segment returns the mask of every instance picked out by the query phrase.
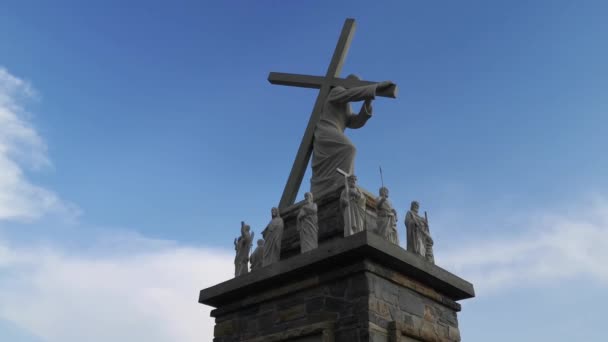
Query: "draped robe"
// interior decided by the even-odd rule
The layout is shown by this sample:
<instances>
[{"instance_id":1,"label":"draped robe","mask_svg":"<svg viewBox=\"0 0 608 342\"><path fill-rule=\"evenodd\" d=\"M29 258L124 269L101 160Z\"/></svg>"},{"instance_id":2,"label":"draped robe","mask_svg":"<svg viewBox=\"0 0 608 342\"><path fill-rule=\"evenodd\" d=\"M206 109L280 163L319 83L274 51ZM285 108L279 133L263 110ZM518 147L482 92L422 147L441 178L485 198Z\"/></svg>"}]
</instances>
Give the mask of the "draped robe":
<instances>
[{"instance_id":1,"label":"draped robe","mask_svg":"<svg viewBox=\"0 0 608 342\"><path fill-rule=\"evenodd\" d=\"M297 217L297 229L300 235L300 240L301 252L303 253L318 247L318 230L317 205L314 203L306 203L301 208Z\"/></svg>"},{"instance_id":2,"label":"draped robe","mask_svg":"<svg viewBox=\"0 0 608 342\"><path fill-rule=\"evenodd\" d=\"M387 198L377 208L377 233L392 243L399 245L398 236L396 226L396 214L394 209L391 203ZM376 198L376 203L380 203L381 197Z\"/></svg>"},{"instance_id":3,"label":"draped robe","mask_svg":"<svg viewBox=\"0 0 608 342\"><path fill-rule=\"evenodd\" d=\"M258 245L250 257L251 267L251 271L253 271L262 267L263 265L263 254L264 246L262 245L263 246Z\"/></svg>"},{"instance_id":4,"label":"draped robe","mask_svg":"<svg viewBox=\"0 0 608 342\"><path fill-rule=\"evenodd\" d=\"M430 240L429 230L426 221L416 213L410 210L406 215L405 221L407 236L407 250L425 257L429 261L434 262L434 259L432 251L432 243Z\"/></svg>"},{"instance_id":5,"label":"draped robe","mask_svg":"<svg viewBox=\"0 0 608 342\"><path fill-rule=\"evenodd\" d=\"M352 142L343 134L346 127L354 129L362 127L371 116L371 106L369 111L364 109L357 115L352 114L350 102L374 99L377 85L364 86L347 89L338 85L332 89L323 107L321 117L315 128L313 143L311 189L312 194L318 194L322 191L342 182L342 176L335 171L338 167L349 174L353 174L356 149Z\"/></svg>"},{"instance_id":6,"label":"draped robe","mask_svg":"<svg viewBox=\"0 0 608 342\"><path fill-rule=\"evenodd\" d=\"M344 237L348 236L364 230L365 226L366 206L366 199L362 192L356 187L350 187L347 192L346 188L341 192L340 201L344 222Z\"/></svg>"},{"instance_id":7,"label":"draped robe","mask_svg":"<svg viewBox=\"0 0 608 342\"><path fill-rule=\"evenodd\" d=\"M249 254L252 243L252 237L250 233L245 232L242 236L238 238L235 248L236 249L235 266L235 276L239 276L245 274L249 272L248 267L249 258Z\"/></svg>"},{"instance_id":8,"label":"draped robe","mask_svg":"<svg viewBox=\"0 0 608 342\"><path fill-rule=\"evenodd\" d=\"M278 216L273 218L262 233L265 241L264 243L263 256L263 265L264 267L269 265L280 260L281 242L283 233L284 225L283 219Z\"/></svg>"}]
</instances>

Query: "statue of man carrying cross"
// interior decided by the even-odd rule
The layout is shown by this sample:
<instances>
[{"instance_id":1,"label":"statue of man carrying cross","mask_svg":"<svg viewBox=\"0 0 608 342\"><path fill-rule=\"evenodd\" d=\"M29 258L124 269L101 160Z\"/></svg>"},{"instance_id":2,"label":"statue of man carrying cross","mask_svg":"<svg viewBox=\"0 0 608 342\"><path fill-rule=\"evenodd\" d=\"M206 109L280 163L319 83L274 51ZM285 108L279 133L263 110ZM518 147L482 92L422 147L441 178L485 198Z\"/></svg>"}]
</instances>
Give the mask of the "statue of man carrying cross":
<instances>
[{"instance_id":1,"label":"statue of man carrying cross","mask_svg":"<svg viewBox=\"0 0 608 342\"><path fill-rule=\"evenodd\" d=\"M377 84L360 86L348 89L341 86L336 86L331 90L323 108L320 119L315 128L313 143L312 166L311 193L317 194L341 182L341 176L334 171L339 168L351 175L354 171L354 160L357 149L344 133L345 128L357 129L363 127L372 114L372 108L371 103L377 92L394 85L391 81L385 81ZM364 101L358 114L353 114L349 102ZM359 81L358 76L350 74L347 79Z\"/></svg>"},{"instance_id":2,"label":"statue of man carrying cross","mask_svg":"<svg viewBox=\"0 0 608 342\"><path fill-rule=\"evenodd\" d=\"M311 181L311 192L315 195L333 185L341 182L341 176L335 172L337 167L347 172L353 174L355 150L354 146L344 134L345 128L361 128L371 116L371 102L376 96L396 98L397 92L397 86L390 81L380 82L361 81L358 77L352 75L344 79L338 77L340 72L354 32L355 24L354 19L347 19L344 25L330 64L325 76L316 76L280 73L271 72L267 80L273 84L285 85L320 89L312 113L297 154L278 208L283 209L294 203L311 156L313 160L312 164L313 174ZM350 102L365 101L358 115L353 115L350 106Z\"/></svg>"}]
</instances>

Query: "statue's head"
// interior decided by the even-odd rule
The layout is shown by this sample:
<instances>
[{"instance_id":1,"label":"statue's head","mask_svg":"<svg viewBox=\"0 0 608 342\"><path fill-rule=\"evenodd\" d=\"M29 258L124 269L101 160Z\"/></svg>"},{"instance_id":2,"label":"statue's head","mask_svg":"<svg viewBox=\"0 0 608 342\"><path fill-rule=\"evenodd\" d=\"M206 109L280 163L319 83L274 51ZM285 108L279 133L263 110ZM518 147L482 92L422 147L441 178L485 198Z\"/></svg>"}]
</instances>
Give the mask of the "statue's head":
<instances>
[{"instance_id":1,"label":"statue's head","mask_svg":"<svg viewBox=\"0 0 608 342\"><path fill-rule=\"evenodd\" d=\"M313 194L310 192L306 192L304 196L305 197L305 201L308 203L313 203Z\"/></svg>"},{"instance_id":2,"label":"statue's head","mask_svg":"<svg viewBox=\"0 0 608 342\"><path fill-rule=\"evenodd\" d=\"M415 212L418 212L419 206L419 202L415 201L413 201L412 200L410 209Z\"/></svg>"},{"instance_id":3,"label":"statue's head","mask_svg":"<svg viewBox=\"0 0 608 342\"><path fill-rule=\"evenodd\" d=\"M277 207L273 207L271 210L271 214L272 218L278 217L279 215L279 211Z\"/></svg>"},{"instance_id":4,"label":"statue's head","mask_svg":"<svg viewBox=\"0 0 608 342\"><path fill-rule=\"evenodd\" d=\"M357 177L355 175L351 175L347 177L347 180L349 187L353 187L356 186L357 181Z\"/></svg>"},{"instance_id":5,"label":"statue's head","mask_svg":"<svg viewBox=\"0 0 608 342\"><path fill-rule=\"evenodd\" d=\"M258 241L257 239L257 246L261 246L260 247L264 245L264 241L263 239L259 239Z\"/></svg>"},{"instance_id":6,"label":"statue's head","mask_svg":"<svg viewBox=\"0 0 608 342\"><path fill-rule=\"evenodd\" d=\"M349 80L355 80L360 81L361 79L358 75L354 74L349 74L351 75L348 75L346 79Z\"/></svg>"},{"instance_id":7,"label":"statue's head","mask_svg":"<svg viewBox=\"0 0 608 342\"><path fill-rule=\"evenodd\" d=\"M379 194L381 197L385 197L388 198L389 196L389 192L388 188L383 186L379 190Z\"/></svg>"}]
</instances>

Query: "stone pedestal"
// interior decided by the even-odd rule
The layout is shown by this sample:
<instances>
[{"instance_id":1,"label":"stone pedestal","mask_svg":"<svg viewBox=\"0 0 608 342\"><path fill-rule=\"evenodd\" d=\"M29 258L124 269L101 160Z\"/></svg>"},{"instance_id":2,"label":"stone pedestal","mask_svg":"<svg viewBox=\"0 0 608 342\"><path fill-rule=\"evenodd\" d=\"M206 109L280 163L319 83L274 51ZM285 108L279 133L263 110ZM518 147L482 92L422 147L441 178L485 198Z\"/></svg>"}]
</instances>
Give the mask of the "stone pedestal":
<instances>
[{"instance_id":1,"label":"stone pedestal","mask_svg":"<svg viewBox=\"0 0 608 342\"><path fill-rule=\"evenodd\" d=\"M456 301L475 296L472 284L383 239L369 230L348 237L327 239L316 249L303 254L295 254L277 263L200 291L199 302L217 308L210 313L216 320L214 342L238 341L255 342L287 341L292 342L335 341L339 342L386 341L460 341L457 317L461 307ZM285 246L285 253L292 247Z\"/></svg>"}]
</instances>

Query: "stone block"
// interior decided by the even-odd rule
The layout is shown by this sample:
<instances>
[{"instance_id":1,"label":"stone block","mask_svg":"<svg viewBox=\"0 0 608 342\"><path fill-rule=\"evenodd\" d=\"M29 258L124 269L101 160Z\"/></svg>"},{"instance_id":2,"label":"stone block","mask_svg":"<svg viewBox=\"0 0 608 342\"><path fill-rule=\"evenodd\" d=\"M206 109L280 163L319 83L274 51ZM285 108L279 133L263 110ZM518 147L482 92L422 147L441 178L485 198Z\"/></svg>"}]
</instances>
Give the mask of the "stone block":
<instances>
[{"instance_id":1,"label":"stone block","mask_svg":"<svg viewBox=\"0 0 608 342\"><path fill-rule=\"evenodd\" d=\"M293 320L304 317L306 314L306 304L298 304L300 305L295 305L291 307L278 311L276 323L279 323Z\"/></svg>"},{"instance_id":2,"label":"stone block","mask_svg":"<svg viewBox=\"0 0 608 342\"><path fill-rule=\"evenodd\" d=\"M308 299L306 302L306 310L307 314L310 314L321 311L324 305L324 302L325 298L323 297L315 297L317 298Z\"/></svg>"},{"instance_id":3,"label":"stone block","mask_svg":"<svg viewBox=\"0 0 608 342\"><path fill-rule=\"evenodd\" d=\"M337 281L329 285L328 289L329 291L329 295L333 297L344 298L346 295L346 290L348 286L348 282L342 280L341 281Z\"/></svg>"},{"instance_id":4,"label":"stone block","mask_svg":"<svg viewBox=\"0 0 608 342\"><path fill-rule=\"evenodd\" d=\"M324 306L324 310L330 312L344 312L348 311L352 312L351 303L345 300L332 297L326 297L325 300Z\"/></svg>"},{"instance_id":5,"label":"stone block","mask_svg":"<svg viewBox=\"0 0 608 342\"><path fill-rule=\"evenodd\" d=\"M448 326L448 336L451 342L452 341L460 341L461 339L460 332L458 328L450 326Z\"/></svg>"},{"instance_id":6,"label":"stone block","mask_svg":"<svg viewBox=\"0 0 608 342\"><path fill-rule=\"evenodd\" d=\"M421 297L417 295L410 290L402 287L399 291L398 300L398 304L400 309L406 312L422 317L424 314L424 304Z\"/></svg>"},{"instance_id":7,"label":"stone block","mask_svg":"<svg viewBox=\"0 0 608 342\"><path fill-rule=\"evenodd\" d=\"M368 279L365 274L361 273L353 276L349 279L349 283L346 292L346 298L350 300L356 299L363 296L367 296L370 293Z\"/></svg>"},{"instance_id":8,"label":"stone block","mask_svg":"<svg viewBox=\"0 0 608 342\"><path fill-rule=\"evenodd\" d=\"M217 337L223 337L233 335L235 332L235 322L232 320L228 320L222 322L215 325L214 330L214 336Z\"/></svg>"}]
</instances>

